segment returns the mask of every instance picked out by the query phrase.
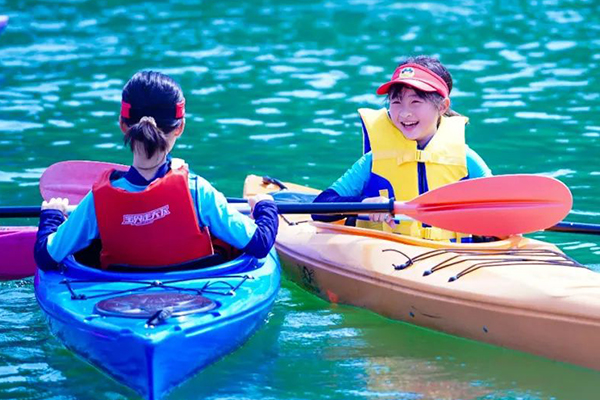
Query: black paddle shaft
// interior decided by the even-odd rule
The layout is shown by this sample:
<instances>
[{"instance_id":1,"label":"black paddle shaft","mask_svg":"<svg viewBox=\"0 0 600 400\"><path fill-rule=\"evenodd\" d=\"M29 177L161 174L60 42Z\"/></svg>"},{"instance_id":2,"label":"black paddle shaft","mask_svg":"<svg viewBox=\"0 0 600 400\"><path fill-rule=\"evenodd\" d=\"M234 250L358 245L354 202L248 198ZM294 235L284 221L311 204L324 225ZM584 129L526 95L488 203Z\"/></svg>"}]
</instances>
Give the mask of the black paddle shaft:
<instances>
[{"instance_id":1,"label":"black paddle shaft","mask_svg":"<svg viewBox=\"0 0 600 400\"><path fill-rule=\"evenodd\" d=\"M393 200L388 203L328 203L277 203L278 213L283 214L351 214L377 212L392 212L394 204ZM42 208L38 206L30 206L12 207L0 207L0 218L18 218L39 217ZM242 202L242 199L230 199L234 202Z\"/></svg>"},{"instance_id":2,"label":"black paddle shaft","mask_svg":"<svg viewBox=\"0 0 600 400\"><path fill-rule=\"evenodd\" d=\"M4 206L0 208L0 218L18 218L39 217L41 210L41 206L23 206L19 207L11 206Z\"/></svg>"},{"instance_id":3,"label":"black paddle shaft","mask_svg":"<svg viewBox=\"0 0 600 400\"><path fill-rule=\"evenodd\" d=\"M600 235L600 225L583 223L570 222L566 221L563 221L553 226L544 230L548 231L561 232L576 233Z\"/></svg>"},{"instance_id":4,"label":"black paddle shaft","mask_svg":"<svg viewBox=\"0 0 600 400\"><path fill-rule=\"evenodd\" d=\"M387 203L356 203L352 202L320 203L277 203L278 213L283 214L357 214L362 213L385 212L393 213L394 205L394 201L392 200Z\"/></svg>"}]
</instances>

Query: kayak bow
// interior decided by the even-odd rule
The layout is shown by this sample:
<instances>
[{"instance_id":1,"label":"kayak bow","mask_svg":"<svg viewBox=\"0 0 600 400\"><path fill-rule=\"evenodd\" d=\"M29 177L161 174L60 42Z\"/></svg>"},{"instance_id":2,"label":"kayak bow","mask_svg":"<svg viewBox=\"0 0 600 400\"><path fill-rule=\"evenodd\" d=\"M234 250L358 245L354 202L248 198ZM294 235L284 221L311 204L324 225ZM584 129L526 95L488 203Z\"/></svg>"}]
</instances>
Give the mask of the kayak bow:
<instances>
[{"instance_id":1,"label":"kayak bow","mask_svg":"<svg viewBox=\"0 0 600 400\"><path fill-rule=\"evenodd\" d=\"M240 346L264 323L278 291L280 276L278 261L273 249L266 258L260 260L244 255L226 263L202 269L164 272L107 272L83 266L72 259L67 260L63 271L38 271L35 280L36 297L49 322L50 329L71 351L147 399L157 400L191 376Z\"/></svg>"}]
</instances>

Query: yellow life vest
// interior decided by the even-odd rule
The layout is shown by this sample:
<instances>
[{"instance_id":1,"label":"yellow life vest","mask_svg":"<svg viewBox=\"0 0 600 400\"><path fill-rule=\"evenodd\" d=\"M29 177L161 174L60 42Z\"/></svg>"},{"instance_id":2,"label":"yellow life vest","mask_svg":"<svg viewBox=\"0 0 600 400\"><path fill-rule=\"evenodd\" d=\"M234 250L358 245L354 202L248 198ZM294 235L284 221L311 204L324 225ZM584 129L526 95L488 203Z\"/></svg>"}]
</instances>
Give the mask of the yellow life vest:
<instances>
[{"instance_id":1,"label":"yellow life vest","mask_svg":"<svg viewBox=\"0 0 600 400\"><path fill-rule=\"evenodd\" d=\"M466 160L465 126L469 119L461 116L451 117L442 117L437 132L423 150L418 150L416 141L406 139L402 133L390 119L386 108L378 110L366 109L358 109L368 138L372 154L371 176L364 194L368 196L378 196L393 197L397 200L408 201L425 192L460 180L468 175ZM467 235L426 226L416 221L401 221L394 231L402 234L434 240L447 240L454 239L458 241ZM389 225L358 220L358 226L387 231L391 231ZM426 181L419 173L418 163L425 163ZM421 177L421 187L418 185Z\"/></svg>"}]
</instances>

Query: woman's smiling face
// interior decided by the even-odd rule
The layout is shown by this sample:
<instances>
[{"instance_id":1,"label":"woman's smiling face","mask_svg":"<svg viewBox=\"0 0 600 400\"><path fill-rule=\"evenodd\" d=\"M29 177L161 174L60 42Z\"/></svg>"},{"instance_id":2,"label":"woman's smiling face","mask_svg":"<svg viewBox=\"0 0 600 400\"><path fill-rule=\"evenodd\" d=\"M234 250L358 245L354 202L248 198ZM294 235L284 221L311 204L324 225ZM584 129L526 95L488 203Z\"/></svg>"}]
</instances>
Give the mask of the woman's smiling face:
<instances>
[{"instance_id":1,"label":"woman's smiling face","mask_svg":"<svg viewBox=\"0 0 600 400\"><path fill-rule=\"evenodd\" d=\"M402 132L406 139L416 141L420 147L424 147L436 133L439 119L442 114L449 107L449 100L444 99L439 106L434 103L419 96L415 90L409 87L402 87L390 101L389 111L391 119L394 125Z\"/></svg>"}]
</instances>

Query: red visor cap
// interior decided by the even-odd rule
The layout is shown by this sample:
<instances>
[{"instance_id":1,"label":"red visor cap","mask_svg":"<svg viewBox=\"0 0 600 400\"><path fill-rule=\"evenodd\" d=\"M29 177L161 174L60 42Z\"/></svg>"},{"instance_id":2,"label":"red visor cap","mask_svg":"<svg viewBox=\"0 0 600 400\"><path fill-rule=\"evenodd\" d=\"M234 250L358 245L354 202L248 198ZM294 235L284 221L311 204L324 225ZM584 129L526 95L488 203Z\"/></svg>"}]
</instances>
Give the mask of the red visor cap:
<instances>
[{"instance_id":1,"label":"red visor cap","mask_svg":"<svg viewBox=\"0 0 600 400\"><path fill-rule=\"evenodd\" d=\"M391 85L401 83L414 88L427 92L437 92L445 98L447 98L449 94L449 90L445 81L439 76L430 70L418 64L406 64L397 68L394 72L390 81L382 85L377 89L376 93L380 95L387 94Z\"/></svg>"}]
</instances>

